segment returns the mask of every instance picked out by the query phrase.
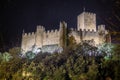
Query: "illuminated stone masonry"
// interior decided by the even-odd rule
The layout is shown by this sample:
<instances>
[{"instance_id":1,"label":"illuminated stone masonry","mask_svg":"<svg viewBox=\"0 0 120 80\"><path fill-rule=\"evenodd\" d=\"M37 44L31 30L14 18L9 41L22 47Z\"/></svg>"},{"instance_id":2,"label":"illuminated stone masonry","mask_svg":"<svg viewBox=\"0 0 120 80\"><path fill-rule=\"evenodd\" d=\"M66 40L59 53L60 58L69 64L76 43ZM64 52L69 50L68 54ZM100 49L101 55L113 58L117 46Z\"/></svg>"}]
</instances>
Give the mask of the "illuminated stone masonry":
<instances>
[{"instance_id":1,"label":"illuminated stone masonry","mask_svg":"<svg viewBox=\"0 0 120 80\"><path fill-rule=\"evenodd\" d=\"M67 23L63 22L60 22L60 26L59 29L53 30L48 30L47 32L43 26L37 26L36 32L28 33L24 33L23 31L22 38L21 49L23 54L27 52L27 51L31 51L33 48L33 46L37 49L35 50L39 49L43 52L51 52L49 53L57 52L61 52L62 50L63 44L62 46L63 42L61 38L63 38L63 35L66 35L64 31L64 28L67 29ZM79 15L78 14L77 21L77 29L72 29L71 27L71 32L67 35L72 36L75 38L76 43L79 43L83 41L87 42L91 42L93 46L94 45L96 46L103 43L107 41L107 42L111 42L111 38L109 34L108 34L109 32L105 29L105 25L98 25L98 29L97 30L96 21L96 14L87 12L84 11L84 12Z\"/></svg>"}]
</instances>

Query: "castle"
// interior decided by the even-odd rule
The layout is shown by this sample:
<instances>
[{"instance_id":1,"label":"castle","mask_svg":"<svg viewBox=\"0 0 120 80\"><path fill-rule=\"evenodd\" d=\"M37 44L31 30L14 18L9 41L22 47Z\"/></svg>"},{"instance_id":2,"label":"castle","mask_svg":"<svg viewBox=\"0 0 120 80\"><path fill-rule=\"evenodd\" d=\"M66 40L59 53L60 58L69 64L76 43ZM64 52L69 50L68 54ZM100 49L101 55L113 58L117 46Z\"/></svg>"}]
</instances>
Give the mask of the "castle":
<instances>
[{"instance_id":1,"label":"castle","mask_svg":"<svg viewBox=\"0 0 120 80\"><path fill-rule=\"evenodd\" d=\"M51 53L56 51L57 50L62 49L63 45L63 42L65 45L65 42L62 41L64 40L60 38L66 38L62 36L66 36L66 34L64 30L67 29L67 23L65 22L60 22L60 26L59 29L54 30L50 30L46 31L44 27L39 25L40 26L37 26L36 32L29 33L25 33L23 32L22 36L22 40L21 47L22 53L24 53L31 50L33 48L31 47L36 47L36 49L40 49L44 52L51 52ZM91 43L96 46L105 42L111 42L110 39L111 41L109 33L105 28L105 25L100 25L96 26L96 14L88 12L84 12L86 11L83 12L79 15L77 17L77 28L75 29L71 28L70 33L67 35L72 36L73 36L77 44L83 41L89 42L93 42Z\"/></svg>"}]
</instances>

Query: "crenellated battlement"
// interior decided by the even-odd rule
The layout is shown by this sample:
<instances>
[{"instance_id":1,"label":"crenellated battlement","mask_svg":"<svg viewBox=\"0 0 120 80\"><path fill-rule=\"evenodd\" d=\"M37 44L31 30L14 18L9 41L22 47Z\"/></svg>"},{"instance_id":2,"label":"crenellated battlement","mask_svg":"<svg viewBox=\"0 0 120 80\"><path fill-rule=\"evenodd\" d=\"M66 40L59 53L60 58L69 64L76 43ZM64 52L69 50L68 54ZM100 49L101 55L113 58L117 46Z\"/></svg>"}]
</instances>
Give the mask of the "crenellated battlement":
<instances>
[{"instance_id":1,"label":"crenellated battlement","mask_svg":"<svg viewBox=\"0 0 120 80\"><path fill-rule=\"evenodd\" d=\"M89 12L85 12L84 11L85 15L92 16L96 16L96 14L94 13Z\"/></svg>"},{"instance_id":2,"label":"crenellated battlement","mask_svg":"<svg viewBox=\"0 0 120 80\"><path fill-rule=\"evenodd\" d=\"M36 34L33 32L29 33L25 33L24 32L23 37L27 37L34 36Z\"/></svg>"},{"instance_id":3,"label":"crenellated battlement","mask_svg":"<svg viewBox=\"0 0 120 80\"><path fill-rule=\"evenodd\" d=\"M37 29L45 29L44 26L41 25L37 25Z\"/></svg>"},{"instance_id":4,"label":"crenellated battlement","mask_svg":"<svg viewBox=\"0 0 120 80\"><path fill-rule=\"evenodd\" d=\"M88 30L85 29L81 31L84 33L89 34L94 34L98 32L93 29L92 30L88 29Z\"/></svg>"},{"instance_id":5,"label":"crenellated battlement","mask_svg":"<svg viewBox=\"0 0 120 80\"><path fill-rule=\"evenodd\" d=\"M27 33L26 33L22 36L27 36Z\"/></svg>"},{"instance_id":6,"label":"crenellated battlement","mask_svg":"<svg viewBox=\"0 0 120 80\"><path fill-rule=\"evenodd\" d=\"M31 35L31 33L28 33L29 38Z\"/></svg>"},{"instance_id":7,"label":"crenellated battlement","mask_svg":"<svg viewBox=\"0 0 120 80\"><path fill-rule=\"evenodd\" d=\"M35 35L34 31L33 33L32 31L32 35Z\"/></svg>"},{"instance_id":8,"label":"crenellated battlement","mask_svg":"<svg viewBox=\"0 0 120 80\"><path fill-rule=\"evenodd\" d=\"M59 33L59 30L57 29L53 30L47 30L46 33L48 35L52 34L56 34Z\"/></svg>"},{"instance_id":9,"label":"crenellated battlement","mask_svg":"<svg viewBox=\"0 0 120 80\"><path fill-rule=\"evenodd\" d=\"M38 33L44 32L45 30L44 26L38 25L36 31Z\"/></svg>"},{"instance_id":10,"label":"crenellated battlement","mask_svg":"<svg viewBox=\"0 0 120 80\"><path fill-rule=\"evenodd\" d=\"M48 29L46 33L49 34L50 32Z\"/></svg>"},{"instance_id":11,"label":"crenellated battlement","mask_svg":"<svg viewBox=\"0 0 120 80\"><path fill-rule=\"evenodd\" d=\"M70 31L79 31L75 28L70 28Z\"/></svg>"},{"instance_id":12,"label":"crenellated battlement","mask_svg":"<svg viewBox=\"0 0 120 80\"><path fill-rule=\"evenodd\" d=\"M58 33L59 32L56 28L55 31L55 33Z\"/></svg>"},{"instance_id":13,"label":"crenellated battlement","mask_svg":"<svg viewBox=\"0 0 120 80\"><path fill-rule=\"evenodd\" d=\"M98 25L98 29L99 31L102 30L104 31L105 29L105 25Z\"/></svg>"}]
</instances>

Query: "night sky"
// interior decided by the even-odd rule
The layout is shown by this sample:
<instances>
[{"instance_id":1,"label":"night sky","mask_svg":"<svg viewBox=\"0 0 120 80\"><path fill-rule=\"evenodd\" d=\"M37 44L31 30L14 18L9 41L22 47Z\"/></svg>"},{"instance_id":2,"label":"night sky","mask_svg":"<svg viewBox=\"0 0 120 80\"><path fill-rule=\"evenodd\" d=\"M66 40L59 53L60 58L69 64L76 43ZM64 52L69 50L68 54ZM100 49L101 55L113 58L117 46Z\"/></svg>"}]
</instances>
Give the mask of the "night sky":
<instances>
[{"instance_id":1,"label":"night sky","mask_svg":"<svg viewBox=\"0 0 120 80\"><path fill-rule=\"evenodd\" d=\"M20 45L21 37L23 29L26 31L24 32L32 32L36 30L36 26L39 25L43 25L47 30L50 29L58 29L59 27L59 22L62 21L66 21L68 24L69 29L71 27L76 28L77 22L77 15L78 15L83 12L83 8L85 7L87 12L91 12L96 13L97 17L97 24L105 24L105 22L101 19L106 18L107 18L111 15L113 2L115 0L1 0L0 3L0 37L2 43L11 46L16 44Z\"/></svg>"}]
</instances>

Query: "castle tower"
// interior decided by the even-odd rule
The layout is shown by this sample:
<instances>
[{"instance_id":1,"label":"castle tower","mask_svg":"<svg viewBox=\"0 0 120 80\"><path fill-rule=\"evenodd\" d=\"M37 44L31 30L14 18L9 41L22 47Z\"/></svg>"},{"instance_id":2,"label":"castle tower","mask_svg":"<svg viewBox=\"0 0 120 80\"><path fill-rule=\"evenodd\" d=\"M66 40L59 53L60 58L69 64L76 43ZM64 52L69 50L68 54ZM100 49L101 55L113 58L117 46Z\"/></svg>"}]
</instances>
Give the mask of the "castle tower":
<instances>
[{"instance_id":1,"label":"castle tower","mask_svg":"<svg viewBox=\"0 0 120 80\"><path fill-rule=\"evenodd\" d=\"M98 25L98 29L99 39L99 43L101 44L105 42L111 42L107 40L111 38L110 37L107 30L105 29L105 25Z\"/></svg>"},{"instance_id":2,"label":"castle tower","mask_svg":"<svg viewBox=\"0 0 120 80\"><path fill-rule=\"evenodd\" d=\"M21 48L21 52L24 53L31 50L33 45L35 44L35 36L34 32L30 33L24 33L24 32L23 30L22 37Z\"/></svg>"},{"instance_id":3,"label":"castle tower","mask_svg":"<svg viewBox=\"0 0 120 80\"><path fill-rule=\"evenodd\" d=\"M37 48L41 48L43 44L43 34L45 30L46 29L42 26L37 26L36 34L35 43L35 44Z\"/></svg>"},{"instance_id":4,"label":"castle tower","mask_svg":"<svg viewBox=\"0 0 120 80\"><path fill-rule=\"evenodd\" d=\"M78 14L77 21L77 29L80 30L81 29L82 30L86 29L87 31L89 29L91 32L92 30L96 31L96 14L87 12L84 11L84 12L79 15Z\"/></svg>"},{"instance_id":5,"label":"castle tower","mask_svg":"<svg viewBox=\"0 0 120 80\"><path fill-rule=\"evenodd\" d=\"M22 53L24 48L25 49L24 37L25 33L23 29L22 37L21 46L21 51Z\"/></svg>"}]
</instances>

